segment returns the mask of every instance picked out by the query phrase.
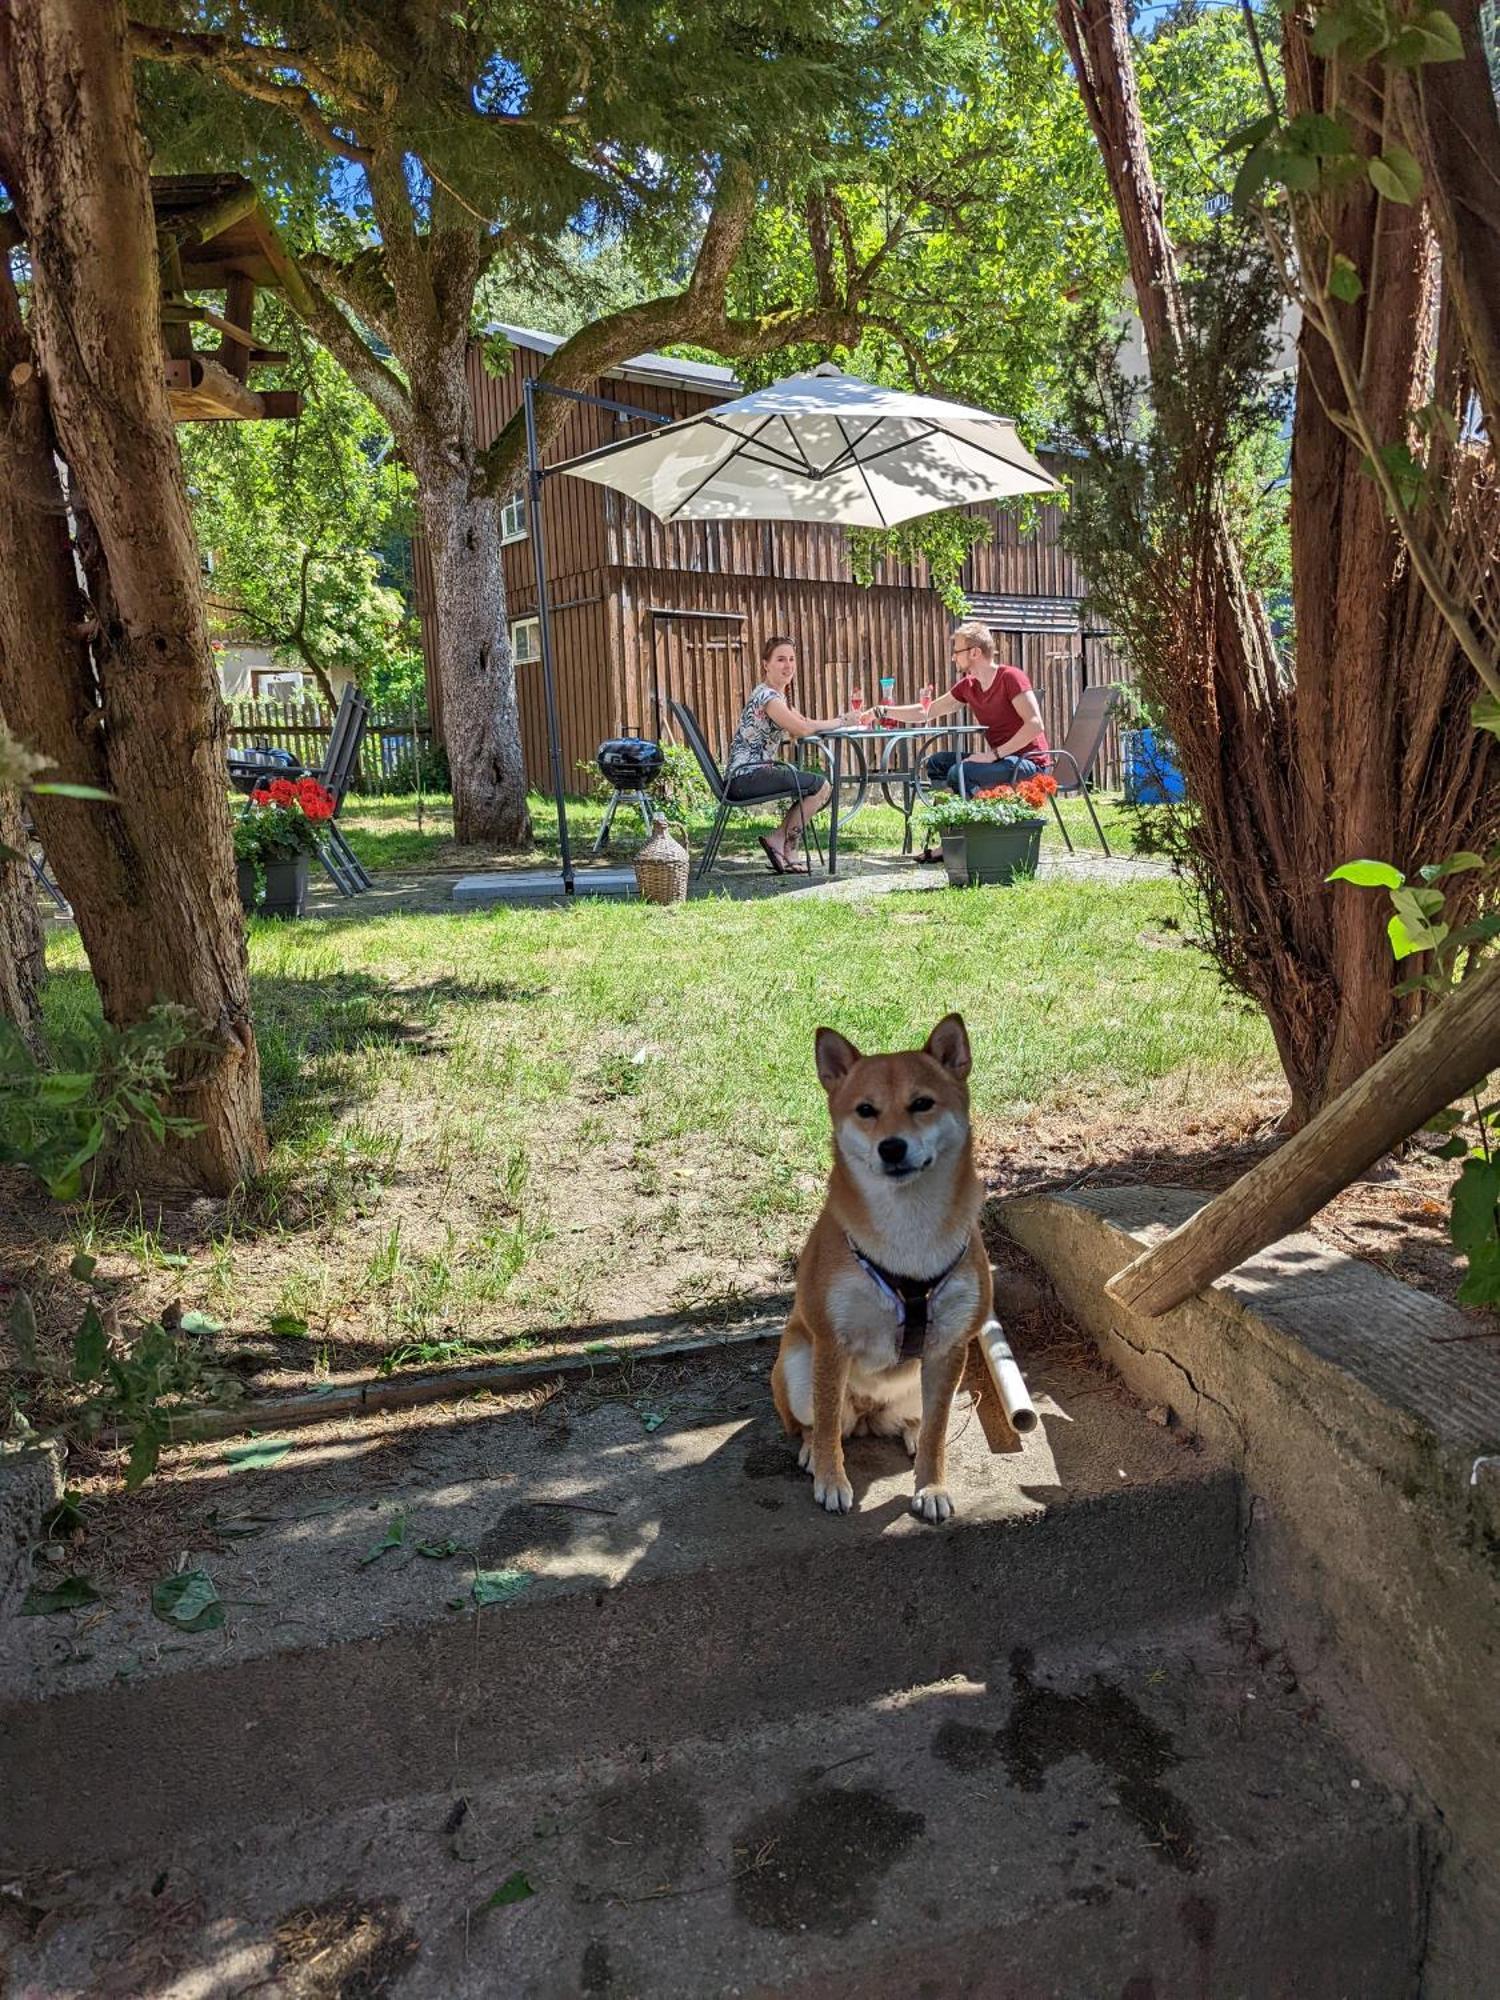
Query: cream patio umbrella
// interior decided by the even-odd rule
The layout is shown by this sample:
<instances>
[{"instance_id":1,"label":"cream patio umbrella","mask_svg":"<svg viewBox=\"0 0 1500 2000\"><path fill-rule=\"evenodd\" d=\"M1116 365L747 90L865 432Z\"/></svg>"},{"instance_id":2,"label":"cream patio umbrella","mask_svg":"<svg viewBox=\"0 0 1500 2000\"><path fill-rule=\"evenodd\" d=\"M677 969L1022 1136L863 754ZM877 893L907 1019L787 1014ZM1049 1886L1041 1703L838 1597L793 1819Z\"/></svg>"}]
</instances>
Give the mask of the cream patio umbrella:
<instances>
[{"instance_id":1,"label":"cream patio umbrella","mask_svg":"<svg viewBox=\"0 0 1500 2000\"><path fill-rule=\"evenodd\" d=\"M885 529L922 514L990 499L1056 491L1058 486L1021 443L1012 420L965 405L870 384L825 362L809 374L789 377L739 399L562 463L551 470L606 485L632 498L667 523L682 520L791 520Z\"/></svg>"}]
</instances>

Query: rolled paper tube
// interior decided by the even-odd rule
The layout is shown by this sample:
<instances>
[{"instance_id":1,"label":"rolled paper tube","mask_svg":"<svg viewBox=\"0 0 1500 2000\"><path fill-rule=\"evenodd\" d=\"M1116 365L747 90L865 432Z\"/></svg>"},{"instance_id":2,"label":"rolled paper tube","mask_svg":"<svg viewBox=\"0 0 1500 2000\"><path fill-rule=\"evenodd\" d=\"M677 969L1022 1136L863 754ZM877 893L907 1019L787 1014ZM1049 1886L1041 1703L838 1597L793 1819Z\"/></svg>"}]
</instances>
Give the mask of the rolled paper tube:
<instances>
[{"instance_id":1,"label":"rolled paper tube","mask_svg":"<svg viewBox=\"0 0 1500 2000\"><path fill-rule=\"evenodd\" d=\"M1018 1435L1024 1435L1036 1429L1039 1420L1020 1370L999 1322L991 1320L981 1330L979 1339L986 1363L1011 1426Z\"/></svg>"}]
</instances>

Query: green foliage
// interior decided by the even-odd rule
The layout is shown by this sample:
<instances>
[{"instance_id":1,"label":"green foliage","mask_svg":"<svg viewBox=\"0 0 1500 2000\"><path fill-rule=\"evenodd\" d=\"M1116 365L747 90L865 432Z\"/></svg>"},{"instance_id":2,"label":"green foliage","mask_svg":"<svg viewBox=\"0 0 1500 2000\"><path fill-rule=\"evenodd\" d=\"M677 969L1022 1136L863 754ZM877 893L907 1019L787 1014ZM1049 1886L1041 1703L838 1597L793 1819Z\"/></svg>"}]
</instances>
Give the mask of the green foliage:
<instances>
[{"instance_id":1,"label":"green foliage","mask_svg":"<svg viewBox=\"0 0 1500 2000\"><path fill-rule=\"evenodd\" d=\"M962 569L974 547L988 542L993 531L986 518L947 509L886 530L850 528L845 536L855 582L865 587L874 584L881 561L906 564L927 563L930 583L950 613L959 618L967 616L967 598L961 586Z\"/></svg>"},{"instance_id":2,"label":"green foliage","mask_svg":"<svg viewBox=\"0 0 1500 2000\"><path fill-rule=\"evenodd\" d=\"M1500 849L1487 856L1465 850L1419 869L1415 884L1389 863L1359 859L1332 870L1327 881L1385 890L1393 910L1386 929L1398 966L1420 957L1426 962L1399 982L1395 991L1440 999L1477 967L1500 932L1500 916L1486 910L1460 921L1477 900L1473 882L1456 883L1463 911L1450 910L1450 892L1438 885L1455 879L1493 873ZM1484 1104L1476 1093L1469 1108L1443 1111L1430 1127L1448 1136L1440 1156L1465 1161L1451 1194L1450 1239L1469 1265L1457 1297L1465 1304L1500 1305L1500 1102Z\"/></svg>"},{"instance_id":3,"label":"green foliage","mask_svg":"<svg viewBox=\"0 0 1500 2000\"><path fill-rule=\"evenodd\" d=\"M130 1447L124 1475L127 1488L139 1487L154 1471L176 1415L209 1402L220 1405L235 1402L244 1392L239 1380L204 1356L189 1314L171 1331L154 1322L129 1338L119 1333L95 1296L83 1312L66 1364L39 1352L34 1311L28 1294L18 1291L11 1306L8 1329L19 1367L10 1394L11 1432L25 1438L33 1433L32 1419L50 1411L57 1419L46 1428L71 1443L93 1442L108 1428Z\"/></svg>"},{"instance_id":4,"label":"green foliage","mask_svg":"<svg viewBox=\"0 0 1500 2000\"><path fill-rule=\"evenodd\" d=\"M13 790L21 794L46 795L93 801L108 801L112 795L96 787L64 781L43 782L38 775L50 767L47 759L29 750L10 734L4 722L0 718L0 791ZM0 861L24 861L25 857L18 851L0 841Z\"/></svg>"},{"instance_id":5,"label":"green foliage","mask_svg":"<svg viewBox=\"0 0 1500 2000\"><path fill-rule=\"evenodd\" d=\"M37 1616L82 1609L101 1601L101 1594L90 1577L81 1573L63 1577L55 1586L31 1585L18 1609L21 1616Z\"/></svg>"},{"instance_id":6,"label":"green foliage","mask_svg":"<svg viewBox=\"0 0 1500 2000\"><path fill-rule=\"evenodd\" d=\"M54 1037L54 1066L38 1062L12 1025L0 1020L0 1162L30 1169L60 1201L80 1194L84 1173L106 1143L141 1123L159 1140L196 1129L191 1121L162 1111L171 1083L171 1058L195 1040L196 1019L182 1007L161 1003L128 1030L102 1025L92 1033ZM137 1486L154 1470L173 1407L211 1390L220 1396L240 1393L237 1381L206 1365L183 1334L152 1325L131 1342L112 1331L94 1301L84 1310L66 1369L41 1352L32 1298L18 1289L9 1308L8 1330L19 1368L9 1398L11 1430L28 1436L38 1397L50 1404L69 1397L60 1428L65 1437L94 1438L106 1423L120 1430L131 1446L125 1483ZM96 1259L80 1252L70 1266L75 1279L92 1285Z\"/></svg>"},{"instance_id":7,"label":"green foliage","mask_svg":"<svg viewBox=\"0 0 1500 2000\"><path fill-rule=\"evenodd\" d=\"M150 1323L131 1340L107 1332L95 1307L87 1309L75 1343L72 1374L74 1384L85 1391L83 1400L70 1408L64 1431L92 1439L109 1426L130 1442L124 1482L128 1490L140 1486L155 1471L162 1447L170 1440L172 1418L190 1407L235 1402L243 1392L239 1379L206 1359L191 1336Z\"/></svg>"},{"instance_id":8,"label":"green foliage","mask_svg":"<svg viewBox=\"0 0 1500 2000\"><path fill-rule=\"evenodd\" d=\"M257 793L246 810L234 812L231 819L231 832L235 859L263 866L314 854L317 850L317 818L310 817L296 797L283 803L263 802ZM310 793L316 804L318 793L328 808L322 815L325 820L331 814L332 798L316 781L303 780L301 786L317 788ZM289 787L292 781L280 781Z\"/></svg>"},{"instance_id":9,"label":"green foliage","mask_svg":"<svg viewBox=\"0 0 1500 2000\"><path fill-rule=\"evenodd\" d=\"M1178 8L1137 44L1136 54L1143 109L1172 239L1184 252L1213 236L1213 204L1231 190L1232 175L1223 150L1223 134L1256 121L1265 108L1263 91L1250 37L1239 9L1199 9L1190 5ZM1258 26L1274 69L1279 54L1280 20L1275 10L1256 9Z\"/></svg>"},{"instance_id":10,"label":"green foliage","mask_svg":"<svg viewBox=\"0 0 1500 2000\"><path fill-rule=\"evenodd\" d=\"M178 1570L155 1582L151 1594L152 1611L158 1618L184 1632L195 1633L219 1629L225 1624L227 1615L225 1606L210 1575L201 1568Z\"/></svg>"},{"instance_id":11,"label":"green foliage","mask_svg":"<svg viewBox=\"0 0 1500 2000\"><path fill-rule=\"evenodd\" d=\"M153 1007L141 1021L123 1030L102 1023L95 1031L58 1037L49 1063L36 1059L13 1024L0 1020L0 1163L22 1166L41 1179L55 1199L71 1200L81 1192L84 1173L105 1145L135 1123L143 1124L157 1140L194 1130L191 1121L167 1115L161 1106L171 1087L170 1059L193 1040L197 1025L188 1010L166 1003Z\"/></svg>"},{"instance_id":12,"label":"green foliage","mask_svg":"<svg viewBox=\"0 0 1500 2000\"><path fill-rule=\"evenodd\" d=\"M28 750L11 734L0 720L0 790L30 790L37 775L49 766L46 759Z\"/></svg>"},{"instance_id":13,"label":"green foliage","mask_svg":"<svg viewBox=\"0 0 1500 2000\"><path fill-rule=\"evenodd\" d=\"M1013 414L1034 436L1056 406L1059 363L1079 301L1116 295L1120 270L1095 148L1059 51L1055 21L1040 0L1016 0L996 10L959 2L941 21L937 65L923 84L891 90L869 114L805 155L798 171L768 185L730 289L734 308L749 316L820 296L818 258L807 220L811 208L827 241L827 264L838 275L854 265L871 273L863 288L867 327L841 364L869 379L923 388ZM792 346L741 367L749 386L822 359L826 348Z\"/></svg>"},{"instance_id":14,"label":"green foliage","mask_svg":"<svg viewBox=\"0 0 1500 2000\"><path fill-rule=\"evenodd\" d=\"M395 797L410 795L418 791L418 780L424 795L450 793L452 782L447 753L444 747L424 737L416 754L409 749L399 758L377 788L381 795Z\"/></svg>"},{"instance_id":15,"label":"green foliage","mask_svg":"<svg viewBox=\"0 0 1500 2000\"><path fill-rule=\"evenodd\" d=\"M1234 186L1235 206L1242 213L1278 197L1313 197L1334 193L1364 178L1384 200L1407 206L1419 200L1423 174L1415 157L1396 141L1385 142L1380 152L1367 154L1358 146L1352 122L1340 115L1336 99L1330 111L1304 112L1286 121L1273 109L1234 130L1224 147L1225 154L1245 153ZM1393 0L1327 0L1318 10L1309 40L1313 55L1338 62L1345 76L1377 57L1386 69L1417 71L1428 65L1463 59L1462 36L1451 15L1440 8L1405 8ZM1361 296L1364 281L1346 257L1338 257L1326 278L1327 290L1347 303Z\"/></svg>"},{"instance_id":16,"label":"green foliage","mask_svg":"<svg viewBox=\"0 0 1500 2000\"><path fill-rule=\"evenodd\" d=\"M941 27L913 0L874 13L854 0L834 0L812 12L798 0L730 0L712 7L683 7L643 0L558 0L542 9L505 0L472 0L462 8L393 9L387 0L341 0L310 12L303 0L265 0L228 16L231 54L217 70L150 62L138 66L145 119L162 168L183 171L232 166L250 171L277 201L292 240L342 251L375 241L365 174L319 150L291 111L238 93L233 80L250 74L232 51L236 41L303 53L278 72L308 87L297 99L363 146L409 157L413 210L420 227L435 209L447 226L475 227L523 263L575 227L605 237L627 229L657 269L680 259L698 216L705 173L724 157L751 157L766 171L799 157L831 126L851 129L941 46ZM225 11L206 0L136 0L138 13L181 28L224 32Z\"/></svg>"},{"instance_id":17,"label":"green foliage","mask_svg":"<svg viewBox=\"0 0 1500 2000\"><path fill-rule=\"evenodd\" d=\"M663 744L664 767L648 787L648 796L661 804L669 819L685 822L688 816L707 807L711 796L697 760L684 744Z\"/></svg>"},{"instance_id":18,"label":"green foliage","mask_svg":"<svg viewBox=\"0 0 1500 2000\"><path fill-rule=\"evenodd\" d=\"M1284 425L1287 393L1273 375L1283 297L1274 267L1248 222L1222 213L1183 273L1184 332L1177 363L1168 379L1149 385L1126 374L1112 326L1102 314L1079 331L1070 364L1067 428L1080 448L1063 535L1091 584L1093 616L1120 636L1137 671L1142 704L1155 721L1171 723L1201 698L1199 675L1209 637L1199 621L1203 599L1200 563L1208 508L1223 516L1241 555L1245 582L1268 606L1289 602L1290 562ZM1171 859L1194 891L1194 927L1229 985L1249 998L1257 996L1259 940L1246 935L1235 900L1207 847L1190 765L1187 798L1135 821L1138 835ZM1274 670L1290 673L1288 656Z\"/></svg>"},{"instance_id":19,"label":"green foliage","mask_svg":"<svg viewBox=\"0 0 1500 2000\"><path fill-rule=\"evenodd\" d=\"M1339 865L1326 880L1386 891L1393 909L1387 928L1393 955L1398 964L1424 953L1428 960L1420 970L1405 977L1397 988L1397 993L1425 993L1439 998L1475 967L1485 948L1500 934L1500 915L1485 911L1468 917L1477 900L1474 883L1457 884L1462 909L1457 915L1449 908L1450 890L1438 886L1455 878L1492 872L1500 857L1500 849L1486 857L1466 850L1419 869L1415 883L1389 863L1364 858Z\"/></svg>"},{"instance_id":20,"label":"green foliage","mask_svg":"<svg viewBox=\"0 0 1500 2000\"><path fill-rule=\"evenodd\" d=\"M411 523L410 480L391 455L391 438L344 374L272 300L257 307L258 333L265 342L289 349L290 363L264 378L303 391L303 414L289 421L181 426L181 443L199 541L214 565L207 589L213 626L220 634L249 637L270 647L279 664L302 666L325 678L349 674L381 701L421 681L421 654L413 647L407 607L380 550L403 541Z\"/></svg>"},{"instance_id":21,"label":"green foliage","mask_svg":"<svg viewBox=\"0 0 1500 2000\"><path fill-rule=\"evenodd\" d=\"M1018 786L1000 786L966 796L940 796L927 805L922 816L924 831L930 836L976 827L1026 824L1046 818L1047 787L1033 779Z\"/></svg>"},{"instance_id":22,"label":"green foliage","mask_svg":"<svg viewBox=\"0 0 1500 2000\"><path fill-rule=\"evenodd\" d=\"M476 299L476 319L482 327L498 322L568 337L597 319L656 295L668 274L647 267L633 238L619 230L609 234L567 229L555 242L531 244L523 250L502 249L492 269L481 279Z\"/></svg>"}]
</instances>

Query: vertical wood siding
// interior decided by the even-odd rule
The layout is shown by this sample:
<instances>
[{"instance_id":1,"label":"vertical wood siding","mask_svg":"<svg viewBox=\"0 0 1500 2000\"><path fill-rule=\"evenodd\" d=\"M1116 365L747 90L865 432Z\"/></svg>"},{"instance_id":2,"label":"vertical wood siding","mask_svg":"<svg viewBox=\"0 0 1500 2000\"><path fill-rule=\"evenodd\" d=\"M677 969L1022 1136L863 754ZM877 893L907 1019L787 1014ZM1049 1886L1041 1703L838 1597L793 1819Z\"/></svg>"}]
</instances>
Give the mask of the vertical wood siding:
<instances>
[{"instance_id":1,"label":"vertical wood siding","mask_svg":"<svg viewBox=\"0 0 1500 2000\"><path fill-rule=\"evenodd\" d=\"M897 700L913 700L922 681L945 684L950 616L931 588L924 564L883 564L871 589L855 585L842 529L799 523L662 523L625 497L583 481L558 477L543 487L565 782L572 788L607 736L656 732L656 700L680 699L694 707L713 746L723 747L754 679L764 639L783 632L795 640L802 663L794 696L807 714L828 715L845 707L856 679L873 701L880 672L895 674ZM969 510L990 522L990 540L972 551L961 580L966 593L1081 599L1086 587L1062 541L1060 509L1038 504L1029 527L994 503ZM1077 636L1007 631L996 625L1000 656L1021 665L1037 687L1050 740L1060 744L1086 676ZM521 404L521 380L541 367L544 356L517 346L509 374L491 378L473 348L468 373L480 445L489 444ZM533 785L550 783L540 665L517 667L526 768ZM676 419L711 406L718 398L694 390L612 380L594 385L596 392ZM627 421L610 412L579 407L547 458L553 463L632 433ZM511 621L535 614L536 594L529 540L501 550ZM435 720L441 713L432 670L434 620L430 561L419 537L414 552L414 581L429 668L429 698ZM1129 679L1123 660L1105 642L1089 639L1087 679ZM1098 773L1105 783L1119 783L1118 732L1112 730Z\"/></svg>"}]
</instances>

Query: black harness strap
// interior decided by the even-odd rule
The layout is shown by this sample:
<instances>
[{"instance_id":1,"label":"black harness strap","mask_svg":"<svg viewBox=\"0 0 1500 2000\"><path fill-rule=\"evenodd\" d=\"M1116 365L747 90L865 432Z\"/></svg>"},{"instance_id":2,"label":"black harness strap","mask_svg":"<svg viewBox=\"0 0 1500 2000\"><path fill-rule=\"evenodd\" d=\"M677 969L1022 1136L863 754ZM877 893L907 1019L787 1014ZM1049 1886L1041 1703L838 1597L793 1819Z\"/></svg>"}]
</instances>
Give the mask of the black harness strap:
<instances>
[{"instance_id":1,"label":"black harness strap","mask_svg":"<svg viewBox=\"0 0 1500 2000\"><path fill-rule=\"evenodd\" d=\"M853 1257L899 1315L902 1338L899 1358L904 1361L922 1356L931 1320L932 1307L937 1295L967 1254L967 1244L942 1272L931 1278L920 1279L887 1271L866 1255L846 1232L846 1241Z\"/></svg>"}]
</instances>

